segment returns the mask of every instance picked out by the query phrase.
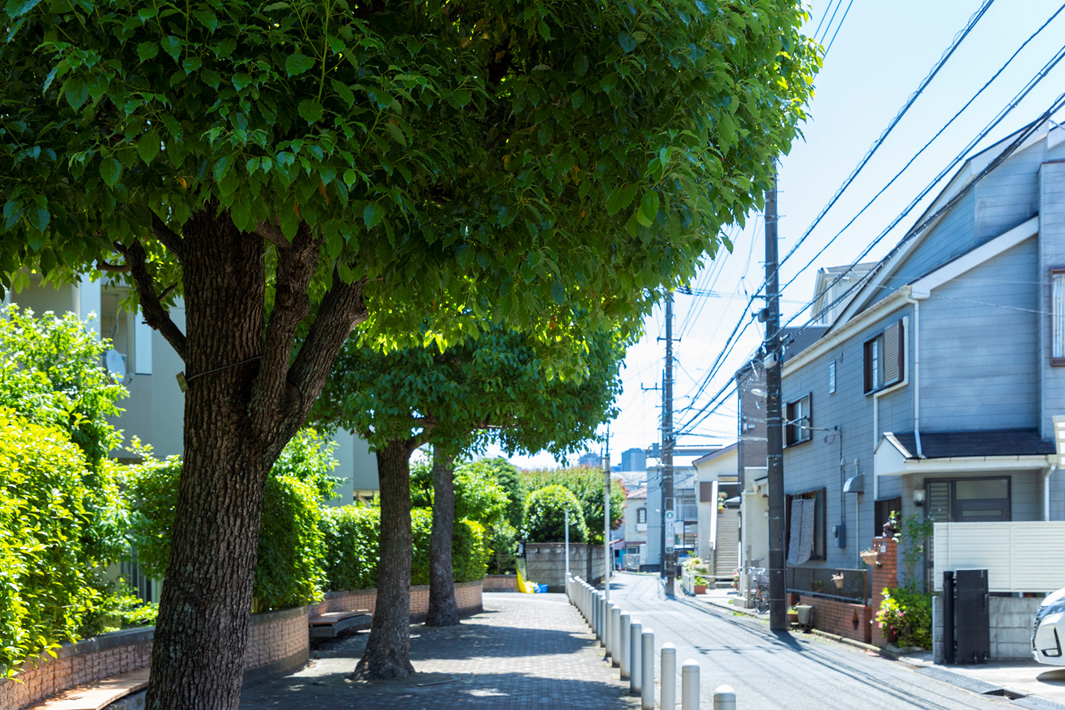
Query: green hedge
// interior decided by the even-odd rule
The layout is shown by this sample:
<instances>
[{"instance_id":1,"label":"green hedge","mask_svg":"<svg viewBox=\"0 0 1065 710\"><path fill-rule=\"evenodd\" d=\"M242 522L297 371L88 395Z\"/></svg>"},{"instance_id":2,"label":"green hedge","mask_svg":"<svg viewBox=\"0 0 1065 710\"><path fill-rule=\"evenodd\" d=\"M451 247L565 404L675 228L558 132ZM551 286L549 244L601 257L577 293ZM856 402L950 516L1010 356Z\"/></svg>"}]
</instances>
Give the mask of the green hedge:
<instances>
[{"instance_id":1,"label":"green hedge","mask_svg":"<svg viewBox=\"0 0 1065 710\"><path fill-rule=\"evenodd\" d=\"M563 485L550 485L531 492L526 501L524 514L525 522L522 533L525 540L529 542L560 542L565 540L565 511L569 509L569 541L574 542L585 542L589 535L580 503L575 495Z\"/></svg>"},{"instance_id":2,"label":"green hedge","mask_svg":"<svg viewBox=\"0 0 1065 710\"><path fill-rule=\"evenodd\" d=\"M537 470L523 472L524 483L529 492L553 485L561 485L574 494L580 505L589 533L586 541L592 544L603 544L604 500L604 475L601 469L583 466L563 469ZM611 529L616 529L620 524L624 515L626 490L619 480L613 479L611 487Z\"/></svg>"},{"instance_id":3,"label":"green hedge","mask_svg":"<svg viewBox=\"0 0 1065 710\"><path fill-rule=\"evenodd\" d=\"M380 509L375 506L354 505L324 510L321 526L325 540L327 588L331 590L368 589L377 587L377 567L379 556ZM455 524L452 545L453 577L456 582L475 581L484 578L490 553L486 543L485 527L475 521L460 519ZM427 508L416 508L411 510L412 524L412 585L429 585L432 510Z\"/></svg>"},{"instance_id":4,"label":"green hedge","mask_svg":"<svg viewBox=\"0 0 1065 710\"><path fill-rule=\"evenodd\" d=\"M13 674L20 663L65 641L74 641L85 633L85 624L105 601L99 570L109 561L95 556L93 504L101 499L101 490L92 490L103 474L89 472L83 452L71 442L67 433L55 427L34 424L8 410L0 408L0 677ZM113 488L105 485L103 492L114 492Z\"/></svg>"}]
</instances>

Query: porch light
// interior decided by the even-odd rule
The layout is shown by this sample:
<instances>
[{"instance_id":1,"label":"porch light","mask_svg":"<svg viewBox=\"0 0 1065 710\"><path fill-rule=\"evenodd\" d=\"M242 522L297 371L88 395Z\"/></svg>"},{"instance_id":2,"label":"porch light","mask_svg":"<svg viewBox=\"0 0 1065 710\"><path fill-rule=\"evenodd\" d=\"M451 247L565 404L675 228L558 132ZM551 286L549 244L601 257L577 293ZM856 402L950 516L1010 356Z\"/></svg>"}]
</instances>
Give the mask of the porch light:
<instances>
[{"instance_id":1,"label":"porch light","mask_svg":"<svg viewBox=\"0 0 1065 710\"><path fill-rule=\"evenodd\" d=\"M923 507L925 501L926 491L922 488L918 488L913 491L913 502L916 507Z\"/></svg>"}]
</instances>

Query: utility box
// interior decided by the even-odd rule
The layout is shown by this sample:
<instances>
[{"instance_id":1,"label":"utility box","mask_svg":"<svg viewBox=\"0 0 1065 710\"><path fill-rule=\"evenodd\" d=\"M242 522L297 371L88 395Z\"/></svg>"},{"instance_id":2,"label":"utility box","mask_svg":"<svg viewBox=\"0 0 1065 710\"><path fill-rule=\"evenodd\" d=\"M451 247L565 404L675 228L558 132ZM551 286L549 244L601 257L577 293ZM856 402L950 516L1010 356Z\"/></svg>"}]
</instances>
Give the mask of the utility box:
<instances>
[{"instance_id":1,"label":"utility box","mask_svg":"<svg viewBox=\"0 0 1065 710\"><path fill-rule=\"evenodd\" d=\"M954 570L953 604L946 603L945 612L953 608L953 614L945 614L945 623L953 625L953 634L947 632L945 639L954 639L954 660L958 663L986 663L990 655L990 627L988 577L988 570L984 569ZM944 594L950 593L945 587Z\"/></svg>"}]
</instances>

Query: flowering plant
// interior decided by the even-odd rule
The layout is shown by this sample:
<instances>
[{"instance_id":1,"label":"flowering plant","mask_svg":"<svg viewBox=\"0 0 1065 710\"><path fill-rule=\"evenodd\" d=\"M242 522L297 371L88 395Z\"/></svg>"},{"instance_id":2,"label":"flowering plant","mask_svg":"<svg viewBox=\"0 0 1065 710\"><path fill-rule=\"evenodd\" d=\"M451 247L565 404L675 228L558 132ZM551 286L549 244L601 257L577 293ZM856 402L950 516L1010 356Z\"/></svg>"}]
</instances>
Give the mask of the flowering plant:
<instances>
[{"instance_id":1,"label":"flowering plant","mask_svg":"<svg viewBox=\"0 0 1065 710\"><path fill-rule=\"evenodd\" d=\"M931 648L931 596L901 588L884 588L884 596L875 618L885 637L899 646L911 646L925 648Z\"/></svg>"}]
</instances>

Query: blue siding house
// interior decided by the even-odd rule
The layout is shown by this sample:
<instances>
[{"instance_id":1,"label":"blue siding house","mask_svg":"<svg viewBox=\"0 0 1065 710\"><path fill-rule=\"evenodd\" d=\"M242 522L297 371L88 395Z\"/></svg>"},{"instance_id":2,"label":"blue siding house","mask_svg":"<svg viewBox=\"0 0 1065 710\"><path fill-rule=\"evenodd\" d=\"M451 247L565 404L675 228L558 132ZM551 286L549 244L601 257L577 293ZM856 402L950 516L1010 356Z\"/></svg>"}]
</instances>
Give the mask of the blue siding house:
<instances>
[{"instance_id":1,"label":"blue siding house","mask_svg":"<svg viewBox=\"0 0 1065 710\"><path fill-rule=\"evenodd\" d=\"M916 223L930 225L908 236L866 274L822 337L783 363L784 465L788 514L805 518L802 535L788 535L789 566L818 569L862 567L858 556L894 509L906 517L916 512L937 522L1001 522L1065 520L1065 472L1060 471L1053 416L1065 415L1065 130L1045 125L1017 145L1012 136L969 160Z\"/></svg>"}]
</instances>

